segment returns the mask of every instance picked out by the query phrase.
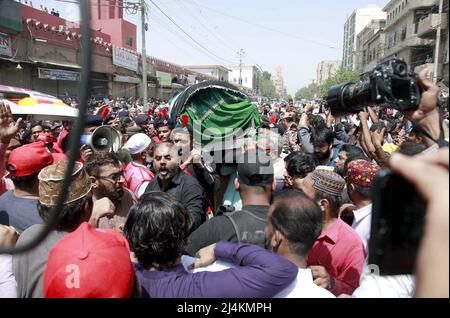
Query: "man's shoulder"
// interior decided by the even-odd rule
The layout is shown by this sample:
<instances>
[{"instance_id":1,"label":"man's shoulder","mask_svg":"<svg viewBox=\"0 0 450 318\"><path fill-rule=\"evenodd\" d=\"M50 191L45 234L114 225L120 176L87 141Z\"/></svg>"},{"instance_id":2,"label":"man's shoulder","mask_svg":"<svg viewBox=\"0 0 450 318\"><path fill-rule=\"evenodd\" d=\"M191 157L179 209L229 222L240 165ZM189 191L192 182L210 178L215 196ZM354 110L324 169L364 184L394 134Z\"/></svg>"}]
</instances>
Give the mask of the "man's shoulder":
<instances>
[{"instance_id":1,"label":"man's shoulder","mask_svg":"<svg viewBox=\"0 0 450 318\"><path fill-rule=\"evenodd\" d=\"M199 182L195 177L191 176L184 172L181 172L179 177L181 181L180 185L185 188L194 189L196 189L203 193L203 191L204 191Z\"/></svg>"},{"instance_id":2,"label":"man's shoulder","mask_svg":"<svg viewBox=\"0 0 450 318\"><path fill-rule=\"evenodd\" d=\"M351 249L358 248L360 247L363 251L364 249L363 244L361 239L358 233L349 225L342 220L338 218L339 234L339 241L340 241Z\"/></svg>"},{"instance_id":3,"label":"man's shoulder","mask_svg":"<svg viewBox=\"0 0 450 318\"><path fill-rule=\"evenodd\" d=\"M210 228L215 228L219 230L221 230L228 226L232 226L231 222L228 217L229 213L228 211L227 213L223 213L215 216L209 219L201 225ZM230 212L232 213L234 213L235 212Z\"/></svg>"},{"instance_id":4,"label":"man's shoulder","mask_svg":"<svg viewBox=\"0 0 450 318\"><path fill-rule=\"evenodd\" d=\"M43 224L36 224L29 227L22 232L17 242L18 245L22 243L23 241L27 241L31 238L36 237L36 235L44 229L45 225Z\"/></svg>"},{"instance_id":5,"label":"man's shoulder","mask_svg":"<svg viewBox=\"0 0 450 318\"><path fill-rule=\"evenodd\" d=\"M0 196L0 202L2 202L9 201L14 199L13 197L12 190L8 190L10 191L7 191L1 195Z\"/></svg>"}]
</instances>

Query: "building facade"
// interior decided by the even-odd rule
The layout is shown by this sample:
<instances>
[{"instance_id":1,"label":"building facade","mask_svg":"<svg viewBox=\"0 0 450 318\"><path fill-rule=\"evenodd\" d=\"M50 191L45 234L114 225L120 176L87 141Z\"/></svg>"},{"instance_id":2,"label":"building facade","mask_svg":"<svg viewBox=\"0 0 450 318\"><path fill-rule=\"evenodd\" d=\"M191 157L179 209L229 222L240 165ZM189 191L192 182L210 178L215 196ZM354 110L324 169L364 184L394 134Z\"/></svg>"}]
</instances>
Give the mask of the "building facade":
<instances>
[{"instance_id":1,"label":"building facade","mask_svg":"<svg viewBox=\"0 0 450 318\"><path fill-rule=\"evenodd\" d=\"M347 20L344 26L343 53L342 67L355 70L357 65L357 58L358 54L360 54L357 50L358 45L357 40L357 36L362 30L365 27L373 20L382 19L386 19L386 12L383 12L383 9L378 7L369 7L365 8L359 8L354 11Z\"/></svg>"},{"instance_id":2,"label":"building facade","mask_svg":"<svg viewBox=\"0 0 450 318\"><path fill-rule=\"evenodd\" d=\"M261 75L261 71L257 66L251 65L245 66L244 64L241 68L238 64L237 66L226 66L230 70L228 74L228 82L242 88L244 90L249 94L258 95L259 91L259 82ZM242 85L239 85L239 80L241 76L242 80Z\"/></svg>"},{"instance_id":3,"label":"building facade","mask_svg":"<svg viewBox=\"0 0 450 318\"><path fill-rule=\"evenodd\" d=\"M422 18L418 23L417 30L417 36L422 39L432 41L433 54L431 63L430 59L424 64L416 66L415 71L418 72L426 67L431 75L430 77L434 76L435 64L435 52L437 37L437 31L439 24L439 16L438 1L437 0L427 16ZM440 23L441 29L438 62L437 65L437 80L442 81L444 85L449 86L449 7L449 1L443 1L443 8Z\"/></svg>"},{"instance_id":4,"label":"building facade","mask_svg":"<svg viewBox=\"0 0 450 318\"><path fill-rule=\"evenodd\" d=\"M224 81L224 82L228 81L229 73L231 70L223 66L219 65L192 65L188 66L183 66L187 69L203 74L210 76L214 78L219 81Z\"/></svg>"},{"instance_id":5,"label":"building facade","mask_svg":"<svg viewBox=\"0 0 450 318\"><path fill-rule=\"evenodd\" d=\"M273 82L277 93L280 97L281 98L285 98L287 94L286 89L284 82L284 80L282 74L282 70L281 66L277 66L274 75L272 76L272 80Z\"/></svg>"},{"instance_id":6,"label":"building facade","mask_svg":"<svg viewBox=\"0 0 450 318\"><path fill-rule=\"evenodd\" d=\"M318 86L322 85L326 80L332 77L341 66L341 61L323 61L318 64L317 69L316 82Z\"/></svg>"},{"instance_id":7,"label":"building facade","mask_svg":"<svg viewBox=\"0 0 450 318\"><path fill-rule=\"evenodd\" d=\"M367 76L384 57L385 53L385 35L384 30L386 22L385 18L379 20L372 20L357 36L357 44L358 42L357 51L361 54L358 54L357 59L357 64L356 69Z\"/></svg>"},{"instance_id":8,"label":"building facade","mask_svg":"<svg viewBox=\"0 0 450 318\"><path fill-rule=\"evenodd\" d=\"M90 0L90 25L92 29L101 31L110 35L111 37L111 43L116 46L136 51L136 25L123 19L123 0Z\"/></svg>"},{"instance_id":9,"label":"building facade","mask_svg":"<svg viewBox=\"0 0 450 318\"><path fill-rule=\"evenodd\" d=\"M386 49L385 60L394 57L403 59L413 70L417 67L432 61L433 57L433 51L432 40L418 37L418 30L419 22L428 16L437 0L391 0L383 9L387 14L387 18L385 30L386 34Z\"/></svg>"},{"instance_id":10,"label":"building facade","mask_svg":"<svg viewBox=\"0 0 450 318\"><path fill-rule=\"evenodd\" d=\"M2 10L0 10L0 84L36 90L62 98L67 97L77 97L78 93L81 71L82 50L81 43L81 32L79 24L28 5L11 0L1 0ZM142 97L142 55L122 42L113 40L117 34L128 34L135 40L135 25L130 34L128 27L123 30L114 30L113 34L106 33L107 28L91 29L91 92L91 96L134 97ZM190 84L206 80L214 79L214 77L199 73L167 61L147 56L147 92L149 97L153 97L167 99ZM117 28L122 28L129 22L119 21ZM114 18L118 12L119 2L115 2Z\"/></svg>"}]
</instances>

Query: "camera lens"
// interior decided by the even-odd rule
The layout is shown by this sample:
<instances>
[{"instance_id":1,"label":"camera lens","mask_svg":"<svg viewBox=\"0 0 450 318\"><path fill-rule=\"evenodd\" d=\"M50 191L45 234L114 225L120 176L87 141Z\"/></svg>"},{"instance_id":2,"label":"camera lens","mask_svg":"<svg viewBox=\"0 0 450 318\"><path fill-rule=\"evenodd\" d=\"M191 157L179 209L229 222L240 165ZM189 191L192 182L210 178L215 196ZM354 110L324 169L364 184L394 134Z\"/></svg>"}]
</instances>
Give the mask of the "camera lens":
<instances>
[{"instance_id":1,"label":"camera lens","mask_svg":"<svg viewBox=\"0 0 450 318\"><path fill-rule=\"evenodd\" d=\"M398 64L395 68L394 73L400 76L405 76L406 74L406 66L403 64Z\"/></svg>"},{"instance_id":2,"label":"camera lens","mask_svg":"<svg viewBox=\"0 0 450 318\"><path fill-rule=\"evenodd\" d=\"M333 116L344 115L350 113L357 113L362 110L364 106L372 102L371 93L371 85L369 81L364 81L366 82L339 84L339 85L332 86L328 92L327 99L327 104L330 109Z\"/></svg>"}]
</instances>

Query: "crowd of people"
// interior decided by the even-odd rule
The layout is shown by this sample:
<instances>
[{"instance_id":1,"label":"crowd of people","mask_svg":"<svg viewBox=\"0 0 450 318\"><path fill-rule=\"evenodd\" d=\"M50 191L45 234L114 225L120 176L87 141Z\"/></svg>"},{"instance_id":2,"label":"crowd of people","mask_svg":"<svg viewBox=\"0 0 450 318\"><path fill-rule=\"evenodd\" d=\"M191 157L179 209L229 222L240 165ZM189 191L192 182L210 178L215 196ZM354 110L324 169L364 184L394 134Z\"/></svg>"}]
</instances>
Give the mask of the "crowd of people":
<instances>
[{"instance_id":1,"label":"crowd of people","mask_svg":"<svg viewBox=\"0 0 450 318\"><path fill-rule=\"evenodd\" d=\"M12 255L0 254L0 297L89 297L226 298L448 297L448 106L439 102L439 89L421 73L419 78L423 90L419 108L406 112L374 105L357 113L337 117L324 102L310 101L294 107L293 102L257 104L261 118L261 127L236 154L239 158L235 163L216 162L214 169L206 165L194 139L193 126L169 116L167 101L153 99L145 112L139 99L111 98L89 101L89 110L85 117L84 134L91 134L100 126L107 125L119 131L123 147L117 151L97 151L88 143L81 146L69 189L61 210L54 211L62 186L70 155L71 121L28 121L13 117L9 108L0 101L0 247L23 246L34 239L45 227L53 213L57 213L57 224L37 247L24 253ZM368 262L371 241L372 193L375 177L383 168L389 168L412 183L426 203L425 226L414 273L393 276L377 275ZM77 108L77 102L71 99L70 105Z\"/></svg>"}]
</instances>

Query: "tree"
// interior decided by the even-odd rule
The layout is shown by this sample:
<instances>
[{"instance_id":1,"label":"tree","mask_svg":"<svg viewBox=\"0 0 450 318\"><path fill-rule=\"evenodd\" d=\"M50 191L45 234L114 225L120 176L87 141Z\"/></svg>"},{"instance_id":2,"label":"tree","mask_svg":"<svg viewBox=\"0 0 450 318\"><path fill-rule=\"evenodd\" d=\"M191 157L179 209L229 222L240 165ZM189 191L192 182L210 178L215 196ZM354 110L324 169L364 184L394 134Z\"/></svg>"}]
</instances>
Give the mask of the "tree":
<instances>
[{"instance_id":1,"label":"tree","mask_svg":"<svg viewBox=\"0 0 450 318\"><path fill-rule=\"evenodd\" d=\"M353 70L341 67L336 72L333 76L325 81L320 87L320 96L325 98L327 94L329 89L334 85L349 82L358 82L360 79L360 74L357 70Z\"/></svg>"},{"instance_id":2,"label":"tree","mask_svg":"<svg viewBox=\"0 0 450 318\"><path fill-rule=\"evenodd\" d=\"M298 90L295 95L295 99L298 100L306 99L307 100L311 100L315 98L317 94L318 96L319 94L319 88L315 83L311 83L311 84Z\"/></svg>"},{"instance_id":3,"label":"tree","mask_svg":"<svg viewBox=\"0 0 450 318\"><path fill-rule=\"evenodd\" d=\"M277 98L279 97L276 91L275 85L273 83L271 79L271 75L268 71L264 71L261 76L259 81L260 93L261 96L269 98Z\"/></svg>"}]
</instances>

